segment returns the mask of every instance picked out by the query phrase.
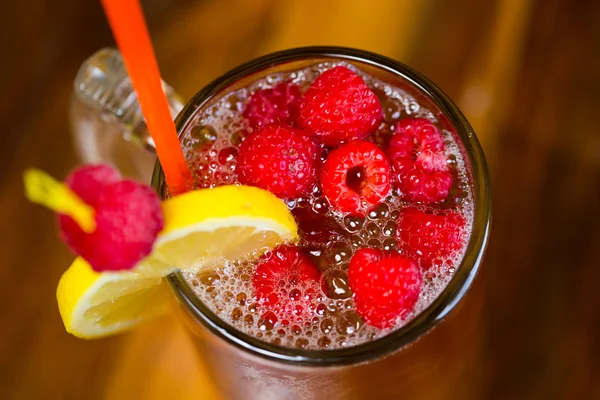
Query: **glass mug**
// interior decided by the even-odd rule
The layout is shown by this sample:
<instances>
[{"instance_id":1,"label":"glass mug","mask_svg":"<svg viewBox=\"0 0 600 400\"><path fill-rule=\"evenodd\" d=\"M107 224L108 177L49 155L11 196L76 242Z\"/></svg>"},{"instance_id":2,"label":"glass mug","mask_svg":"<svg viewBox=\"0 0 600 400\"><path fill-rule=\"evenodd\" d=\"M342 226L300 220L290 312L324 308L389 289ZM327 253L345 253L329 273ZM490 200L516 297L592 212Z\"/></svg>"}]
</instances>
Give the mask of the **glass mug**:
<instances>
[{"instance_id":1,"label":"glass mug","mask_svg":"<svg viewBox=\"0 0 600 400\"><path fill-rule=\"evenodd\" d=\"M258 58L228 72L203 88L185 105L168 85L164 87L181 138L187 134L199 112L215 103L223 94L243 87L254 80L277 71L297 70L317 62L337 60L347 61L369 74L407 91L451 126L465 158L473 195L475 209L472 232L464 258L447 286L435 301L402 328L382 338L353 347L321 351L286 348L266 343L238 331L225 323L200 301L180 274L176 273L167 278L182 318L202 358L208 364L214 385L224 398L233 399L473 399L480 398L481 366L478 362L481 348L482 301L481 284L474 285L488 241L491 219L490 181L484 155L476 137L464 116L443 92L423 76L401 63L369 52L340 47L310 47L283 51ZM71 120L77 149L84 162L109 162L127 174L150 182L164 199L166 190L162 168L157 162L150 180L150 172L156 158L152 153L152 143L119 54L116 50L106 49L98 52L85 62L77 75L71 111Z\"/></svg>"}]
</instances>

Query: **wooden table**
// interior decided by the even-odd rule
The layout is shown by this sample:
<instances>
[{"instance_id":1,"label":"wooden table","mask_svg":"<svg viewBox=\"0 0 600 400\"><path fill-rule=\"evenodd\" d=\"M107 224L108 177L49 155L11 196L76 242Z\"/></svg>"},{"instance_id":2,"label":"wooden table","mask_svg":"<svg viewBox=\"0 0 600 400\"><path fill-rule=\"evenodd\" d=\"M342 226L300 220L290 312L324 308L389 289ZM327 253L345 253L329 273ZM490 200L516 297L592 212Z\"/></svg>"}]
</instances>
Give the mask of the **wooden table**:
<instances>
[{"instance_id":1,"label":"wooden table","mask_svg":"<svg viewBox=\"0 0 600 400\"><path fill-rule=\"evenodd\" d=\"M442 87L461 107L479 135L491 166L494 197L494 228L485 266L486 315L483 399L600 399L600 161L600 1L521 0L319 1L236 0L172 1L147 0L144 4L163 75L185 98L228 69L248 59L277 49L316 44L348 45L378 52L412 65ZM52 2L24 1L7 3L0 18L1 74L0 126L2 130L0 185L1 246L0 297L2 301L0 341L0 397L10 399L162 399L215 398L203 369L195 360L186 337L170 316L123 336L93 341L80 341L64 333L56 307L55 284L73 257L57 239L52 214L23 200L22 169L35 166L62 178L77 162L70 139L67 114L72 79L82 60L97 49L113 43L98 2L90 0L59 0Z\"/></svg>"}]
</instances>

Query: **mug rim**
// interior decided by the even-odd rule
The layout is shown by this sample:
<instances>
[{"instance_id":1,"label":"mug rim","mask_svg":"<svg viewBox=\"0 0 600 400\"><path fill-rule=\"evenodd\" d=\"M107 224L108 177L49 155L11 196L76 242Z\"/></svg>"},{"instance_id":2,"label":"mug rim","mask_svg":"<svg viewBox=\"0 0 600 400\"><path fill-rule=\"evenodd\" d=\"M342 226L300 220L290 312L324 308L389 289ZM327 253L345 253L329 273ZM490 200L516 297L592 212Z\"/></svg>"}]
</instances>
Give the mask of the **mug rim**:
<instances>
[{"instance_id":1,"label":"mug rim","mask_svg":"<svg viewBox=\"0 0 600 400\"><path fill-rule=\"evenodd\" d=\"M197 297L180 272L173 273L167 279L173 293L189 314L216 336L244 351L269 360L297 365L320 366L348 365L367 361L390 354L415 341L429 331L454 309L470 288L479 270L488 241L491 225L491 191L488 167L480 144L472 128L462 113L446 94L428 79L410 67L393 59L370 52L351 48L330 46L318 46L289 49L269 54L244 63L214 80L199 91L184 107L175 121L178 134L182 135L193 121L196 111L235 82L270 67L290 62L319 58L331 58L350 62L355 61L381 69L408 81L420 91L426 94L450 122L461 141L469 162L474 202L474 210L471 235L463 259L445 288L432 303L401 328L373 341L346 348L327 350L308 350L284 347L267 343L239 331L221 319ZM152 177L153 188L165 198L165 184L161 166L157 160Z\"/></svg>"}]
</instances>

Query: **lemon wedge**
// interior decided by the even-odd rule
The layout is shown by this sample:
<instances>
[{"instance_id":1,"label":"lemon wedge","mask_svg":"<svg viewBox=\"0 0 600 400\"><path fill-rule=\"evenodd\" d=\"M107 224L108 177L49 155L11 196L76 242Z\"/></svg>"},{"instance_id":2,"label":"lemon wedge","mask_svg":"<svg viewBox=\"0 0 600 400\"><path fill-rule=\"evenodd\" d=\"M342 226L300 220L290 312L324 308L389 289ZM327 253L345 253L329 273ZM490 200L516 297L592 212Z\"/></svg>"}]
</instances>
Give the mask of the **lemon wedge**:
<instances>
[{"instance_id":1,"label":"lemon wedge","mask_svg":"<svg viewBox=\"0 0 600 400\"><path fill-rule=\"evenodd\" d=\"M162 203L165 226L154 245L153 252L130 271L116 272L94 272L84 259L78 258L62 276L57 289L57 297L60 313L67 331L78 337L90 339L122 332L163 313L169 308L169 290L163 277L178 269L200 269L219 260L233 260L256 256L282 243L297 240L297 227L292 215L284 203L268 191L248 186L223 186L218 188L197 190L168 199Z\"/></svg>"},{"instance_id":2,"label":"lemon wedge","mask_svg":"<svg viewBox=\"0 0 600 400\"><path fill-rule=\"evenodd\" d=\"M200 269L217 259L235 260L253 255L257 255L279 244L297 239L297 227L293 217L285 204L270 192L255 187L230 185L208 189L192 191L164 201L162 206L165 223L164 228L155 242L152 257L166 264L173 265L183 269Z\"/></svg>"},{"instance_id":3,"label":"lemon wedge","mask_svg":"<svg viewBox=\"0 0 600 400\"><path fill-rule=\"evenodd\" d=\"M106 336L127 330L150 318L160 315L168 309L168 288L163 284L161 276L148 276L134 272L105 272L99 273L94 271L86 261L78 257L60 279L57 290L57 297L59 309L66 330L77 337L89 339Z\"/></svg>"}]
</instances>

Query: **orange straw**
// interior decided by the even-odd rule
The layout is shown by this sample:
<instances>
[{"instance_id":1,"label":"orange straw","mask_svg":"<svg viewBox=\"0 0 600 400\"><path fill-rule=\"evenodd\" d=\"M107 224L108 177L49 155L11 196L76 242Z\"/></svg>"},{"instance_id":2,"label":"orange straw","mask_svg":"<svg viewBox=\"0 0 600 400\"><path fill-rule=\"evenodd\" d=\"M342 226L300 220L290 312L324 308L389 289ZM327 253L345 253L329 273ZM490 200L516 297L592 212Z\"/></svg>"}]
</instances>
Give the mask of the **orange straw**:
<instances>
[{"instance_id":1,"label":"orange straw","mask_svg":"<svg viewBox=\"0 0 600 400\"><path fill-rule=\"evenodd\" d=\"M192 180L190 172L186 164L185 159L170 112L167 99L162 88L160 74L140 4L138 0L101 0L116 41L124 60L125 65L135 90L151 136L154 142L159 160L162 166L171 195L182 193L191 187Z\"/></svg>"}]
</instances>

